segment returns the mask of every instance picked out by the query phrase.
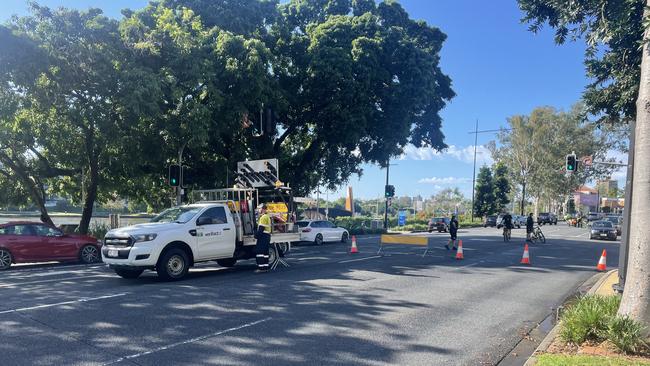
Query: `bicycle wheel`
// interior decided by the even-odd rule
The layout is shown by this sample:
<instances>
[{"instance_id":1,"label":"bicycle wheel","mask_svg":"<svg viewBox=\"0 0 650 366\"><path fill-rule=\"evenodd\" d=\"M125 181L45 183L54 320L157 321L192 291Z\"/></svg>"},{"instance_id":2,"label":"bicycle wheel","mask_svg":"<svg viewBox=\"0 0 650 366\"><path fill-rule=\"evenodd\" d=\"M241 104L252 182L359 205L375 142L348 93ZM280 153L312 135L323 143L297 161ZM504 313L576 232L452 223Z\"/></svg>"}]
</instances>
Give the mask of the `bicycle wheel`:
<instances>
[{"instance_id":1,"label":"bicycle wheel","mask_svg":"<svg viewBox=\"0 0 650 366\"><path fill-rule=\"evenodd\" d=\"M508 241L507 233L504 229L503 236L503 241L506 242Z\"/></svg>"},{"instance_id":2,"label":"bicycle wheel","mask_svg":"<svg viewBox=\"0 0 650 366\"><path fill-rule=\"evenodd\" d=\"M545 237L543 233L541 232L539 233L540 239L543 242L541 243L546 243Z\"/></svg>"}]
</instances>

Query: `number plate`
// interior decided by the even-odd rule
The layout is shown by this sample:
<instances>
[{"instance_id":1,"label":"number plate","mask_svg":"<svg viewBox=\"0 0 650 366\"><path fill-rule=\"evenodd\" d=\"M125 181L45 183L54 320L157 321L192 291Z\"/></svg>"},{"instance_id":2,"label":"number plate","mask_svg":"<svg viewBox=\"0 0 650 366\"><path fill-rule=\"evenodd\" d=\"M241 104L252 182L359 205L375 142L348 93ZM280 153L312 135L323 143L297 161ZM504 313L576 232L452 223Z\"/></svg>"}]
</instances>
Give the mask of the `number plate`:
<instances>
[{"instance_id":1,"label":"number plate","mask_svg":"<svg viewBox=\"0 0 650 366\"><path fill-rule=\"evenodd\" d=\"M119 256L118 251L119 250L108 250L107 255L109 257L117 257Z\"/></svg>"},{"instance_id":2,"label":"number plate","mask_svg":"<svg viewBox=\"0 0 650 366\"><path fill-rule=\"evenodd\" d=\"M607 236L607 234L605 233L601 233L600 236Z\"/></svg>"}]
</instances>

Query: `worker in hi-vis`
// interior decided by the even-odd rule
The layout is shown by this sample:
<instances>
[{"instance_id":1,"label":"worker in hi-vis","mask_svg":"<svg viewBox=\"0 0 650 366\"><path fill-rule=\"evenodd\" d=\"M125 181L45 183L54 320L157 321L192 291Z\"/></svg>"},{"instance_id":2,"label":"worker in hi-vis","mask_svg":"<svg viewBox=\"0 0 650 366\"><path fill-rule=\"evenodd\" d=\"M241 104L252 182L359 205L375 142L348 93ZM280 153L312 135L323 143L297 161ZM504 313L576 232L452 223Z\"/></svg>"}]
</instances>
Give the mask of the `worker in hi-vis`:
<instances>
[{"instance_id":1,"label":"worker in hi-vis","mask_svg":"<svg viewBox=\"0 0 650 366\"><path fill-rule=\"evenodd\" d=\"M269 250L271 238L271 231L272 229L271 218L267 211L266 207L263 203L260 207L260 213L261 215L258 222L258 228L256 238L256 260L258 268L255 272L260 273L267 272L269 268Z\"/></svg>"}]
</instances>

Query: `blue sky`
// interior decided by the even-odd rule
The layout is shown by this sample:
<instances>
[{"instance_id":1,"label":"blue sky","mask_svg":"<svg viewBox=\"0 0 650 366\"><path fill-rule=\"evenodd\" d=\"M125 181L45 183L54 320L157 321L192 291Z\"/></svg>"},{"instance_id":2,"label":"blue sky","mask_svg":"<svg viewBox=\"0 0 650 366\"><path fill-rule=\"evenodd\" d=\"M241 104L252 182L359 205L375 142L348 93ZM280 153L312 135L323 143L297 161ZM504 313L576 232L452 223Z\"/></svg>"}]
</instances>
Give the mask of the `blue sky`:
<instances>
[{"instance_id":1,"label":"blue sky","mask_svg":"<svg viewBox=\"0 0 650 366\"><path fill-rule=\"evenodd\" d=\"M471 196L474 136L469 134L479 120L479 130L490 130L505 126L507 117L517 114L528 114L534 107L547 105L566 110L579 100L587 82L583 64L584 46L582 42L555 46L551 30L547 29L538 34L528 32L525 25L520 23L521 13L515 0L478 1L474 0L401 0L402 5L413 18L424 20L442 30L448 37L442 49L441 64L443 71L451 77L456 96L442 112L444 132L449 149L445 152L437 153L429 149L407 148L403 157L392 161L390 182L396 186L396 195L421 195L427 197L446 187L458 186L467 196ZM135 9L146 5L145 0L40 0L39 3L53 7L62 6L78 8L99 7L109 16L119 17L122 7ZM373 198L384 195L385 171L368 164L361 178L354 176L349 180L357 198ZM0 14L0 21L5 21L12 14L26 14L26 2L22 0L4 0ZM489 155L481 146L496 137L491 134L479 134L478 141L477 170L482 165L491 163ZM343 186L338 192L330 192L329 198L344 196L345 190ZM624 184L624 171L614 176Z\"/></svg>"}]
</instances>

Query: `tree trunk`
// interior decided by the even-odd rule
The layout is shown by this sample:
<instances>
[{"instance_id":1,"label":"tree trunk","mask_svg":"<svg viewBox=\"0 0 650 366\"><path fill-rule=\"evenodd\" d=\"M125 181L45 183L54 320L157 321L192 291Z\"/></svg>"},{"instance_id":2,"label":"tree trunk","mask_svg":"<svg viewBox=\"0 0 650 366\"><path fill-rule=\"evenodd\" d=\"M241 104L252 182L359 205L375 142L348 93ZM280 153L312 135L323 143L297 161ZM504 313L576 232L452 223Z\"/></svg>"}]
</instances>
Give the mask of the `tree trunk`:
<instances>
[{"instance_id":1,"label":"tree trunk","mask_svg":"<svg viewBox=\"0 0 650 366\"><path fill-rule=\"evenodd\" d=\"M96 161L91 164L89 171L89 182L86 191L85 198L83 204L83 208L82 215L79 227L79 232L83 234L87 234L88 232L90 221L92 217L94 204L97 196L98 180L98 169Z\"/></svg>"},{"instance_id":2,"label":"tree trunk","mask_svg":"<svg viewBox=\"0 0 650 366\"><path fill-rule=\"evenodd\" d=\"M628 315L644 324L646 334L650 333L650 171L647 167L647 163L650 159L650 51L648 43L650 39L649 28L644 33L640 83L636 117L634 156L634 161L639 163L633 165L633 178L634 192L630 209L629 260L624 291L619 311L619 315ZM650 14L649 8L645 7L643 18L647 18ZM647 0L647 6L650 6L650 0Z\"/></svg>"}]
</instances>

